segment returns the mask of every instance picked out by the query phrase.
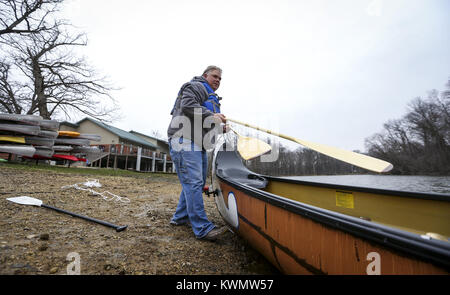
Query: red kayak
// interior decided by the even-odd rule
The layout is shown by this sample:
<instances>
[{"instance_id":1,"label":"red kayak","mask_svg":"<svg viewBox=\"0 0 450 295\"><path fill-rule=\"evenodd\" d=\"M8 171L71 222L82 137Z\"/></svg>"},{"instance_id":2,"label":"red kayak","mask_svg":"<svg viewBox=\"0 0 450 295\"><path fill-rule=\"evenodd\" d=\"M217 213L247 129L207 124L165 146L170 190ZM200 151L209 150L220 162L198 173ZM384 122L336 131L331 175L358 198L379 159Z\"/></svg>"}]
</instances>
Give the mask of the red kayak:
<instances>
[{"instance_id":1,"label":"red kayak","mask_svg":"<svg viewBox=\"0 0 450 295\"><path fill-rule=\"evenodd\" d=\"M51 157L47 157L36 155L35 155L32 157L24 157L24 158L40 160L68 160L76 162L77 161L86 161L86 159L80 158L78 158L72 155L65 155L59 154L55 154Z\"/></svg>"},{"instance_id":2,"label":"red kayak","mask_svg":"<svg viewBox=\"0 0 450 295\"><path fill-rule=\"evenodd\" d=\"M52 158L58 160L62 160L60 159L64 160L77 161L81 160L76 157L72 155L66 155L58 154L54 154Z\"/></svg>"}]
</instances>

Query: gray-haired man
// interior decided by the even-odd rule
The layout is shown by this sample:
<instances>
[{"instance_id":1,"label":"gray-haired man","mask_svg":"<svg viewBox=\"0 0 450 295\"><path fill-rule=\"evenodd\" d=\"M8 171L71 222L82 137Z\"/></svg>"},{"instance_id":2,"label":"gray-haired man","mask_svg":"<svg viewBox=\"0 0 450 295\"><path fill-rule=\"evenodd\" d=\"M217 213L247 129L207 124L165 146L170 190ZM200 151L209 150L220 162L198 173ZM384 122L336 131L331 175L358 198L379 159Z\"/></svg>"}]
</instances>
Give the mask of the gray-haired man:
<instances>
[{"instance_id":1,"label":"gray-haired man","mask_svg":"<svg viewBox=\"0 0 450 295\"><path fill-rule=\"evenodd\" d=\"M209 66L201 76L196 76L189 82L184 84L181 88L171 113L172 119L168 129L169 147L172 160L175 165L182 189L176 211L172 218L170 224L179 225L190 223L194 233L198 239L213 240L226 231L226 227L216 228L214 224L208 220L204 207L202 191L206 181L208 162L204 142L205 135L213 129L218 130L221 122L226 123L226 117L220 113L220 99L215 92L219 88L223 71L215 66ZM211 128L212 122L215 127Z\"/></svg>"}]
</instances>

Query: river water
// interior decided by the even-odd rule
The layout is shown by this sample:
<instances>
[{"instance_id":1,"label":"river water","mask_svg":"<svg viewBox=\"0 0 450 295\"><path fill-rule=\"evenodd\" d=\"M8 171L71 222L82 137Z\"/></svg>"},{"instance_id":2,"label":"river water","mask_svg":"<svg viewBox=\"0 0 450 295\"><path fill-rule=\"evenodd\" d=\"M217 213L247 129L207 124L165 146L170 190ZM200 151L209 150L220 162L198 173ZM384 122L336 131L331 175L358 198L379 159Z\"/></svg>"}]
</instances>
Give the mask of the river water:
<instances>
[{"instance_id":1,"label":"river water","mask_svg":"<svg viewBox=\"0 0 450 295\"><path fill-rule=\"evenodd\" d=\"M316 182L363 187L414 192L449 194L450 199L450 176L404 176L382 175L337 175L335 176L292 176L287 178Z\"/></svg>"}]
</instances>

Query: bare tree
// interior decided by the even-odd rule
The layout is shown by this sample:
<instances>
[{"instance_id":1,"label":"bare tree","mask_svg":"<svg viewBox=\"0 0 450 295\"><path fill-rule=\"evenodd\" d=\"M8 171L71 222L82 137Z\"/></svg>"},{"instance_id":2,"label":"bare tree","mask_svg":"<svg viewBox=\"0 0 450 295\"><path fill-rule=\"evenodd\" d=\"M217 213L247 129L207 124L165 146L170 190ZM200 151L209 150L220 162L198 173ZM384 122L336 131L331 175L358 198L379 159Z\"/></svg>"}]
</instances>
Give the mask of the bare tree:
<instances>
[{"instance_id":1,"label":"bare tree","mask_svg":"<svg viewBox=\"0 0 450 295\"><path fill-rule=\"evenodd\" d=\"M2 72L0 76L0 111L11 113L17 113L38 114L47 119L63 115L68 118L76 114L83 114L102 121L110 121L116 117L118 109L110 93L113 89L108 83L107 79L98 75L89 65L84 58L78 57L74 48L88 45L85 33L73 33L73 27L65 21L53 20L52 25L48 25L51 21L49 15L57 10L57 6L62 0L48 0L46 1L16 1L7 1L11 9L19 9L12 3L21 4L20 14L16 13L16 21L20 20L27 25L22 25L25 29L16 29L20 24L14 25L13 19L3 22L7 28L3 31L11 33L0 36L4 41L3 51L7 53L6 57L0 60L0 68ZM42 17L40 23L37 18L38 14ZM27 34L23 34L26 30Z\"/></svg>"},{"instance_id":2,"label":"bare tree","mask_svg":"<svg viewBox=\"0 0 450 295\"><path fill-rule=\"evenodd\" d=\"M164 139L166 136L162 134L159 130L151 130L149 134L154 137L158 139Z\"/></svg>"},{"instance_id":3,"label":"bare tree","mask_svg":"<svg viewBox=\"0 0 450 295\"><path fill-rule=\"evenodd\" d=\"M0 62L0 112L6 113L10 113L21 114L23 109L21 103L21 95L19 92L21 88L17 82L11 81L10 74L10 70L11 66L6 63Z\"/></svg>"},{"instance_id":4,"label":"bare tree","mask_svg":"<svg viewBox=\"0 0 450 295\"><path fill-rule=\"evenodd\" d=\"M113 88L108 86L105 78L96 75L83 58L77 58L72 51L73 47L86 46L86 38L84 34L72 35L62 31L58 26L58 28L32 35L29 43L17 43L13 45L18 53L15 57L15 65L29 80L26 86L30 93L31 101L27 113L31 114L37 112L45 118L49 118L58 111L62 111L68 117L74 112L79 112L97 119L104 120L114 111L114 107L107 108L102 102L101 97L114 101L108 92Z\"/></svg>"},{"instance_id":5,"label":"bare tree","mask_svg":"<svg viewBox=\"0 0 450 295\"><path fill-rule=\"evenodd\" d=\"M11 34L21 34L36 33L48 29L49 24L46 21L48 16L57 10L58 4L64 0L0 0L0 35Z\"/></svg>"}]
</instances>

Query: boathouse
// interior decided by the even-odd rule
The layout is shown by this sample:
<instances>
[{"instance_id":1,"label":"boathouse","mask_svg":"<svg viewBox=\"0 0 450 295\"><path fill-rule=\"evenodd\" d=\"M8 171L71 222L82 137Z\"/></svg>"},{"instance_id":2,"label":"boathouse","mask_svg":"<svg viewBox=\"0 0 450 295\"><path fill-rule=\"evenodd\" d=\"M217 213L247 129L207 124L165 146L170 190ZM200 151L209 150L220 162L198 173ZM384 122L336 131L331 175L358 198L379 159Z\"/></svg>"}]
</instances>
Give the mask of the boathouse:
<instances>
[{"instance_id":1,"label":"boathouse","mask_svg":"<svg viewBox=\"0 0 450 295\"><path fill-rule=\"evenodd\" d=\"M101 141L97 142L91 141L91 146L98 146L103 153L96 159L87 165L94 167L104 167L108 168L132 170L144 172L175 172L169 153L168 142L162 139L157 138L134 131L129 132L96 120L87 117L75 123L71 123L66 121L60 123L60 130L69 131L75 131L80 133L93 134L97 134L101 136Z\"/></svg>"}]
</instances>

